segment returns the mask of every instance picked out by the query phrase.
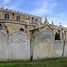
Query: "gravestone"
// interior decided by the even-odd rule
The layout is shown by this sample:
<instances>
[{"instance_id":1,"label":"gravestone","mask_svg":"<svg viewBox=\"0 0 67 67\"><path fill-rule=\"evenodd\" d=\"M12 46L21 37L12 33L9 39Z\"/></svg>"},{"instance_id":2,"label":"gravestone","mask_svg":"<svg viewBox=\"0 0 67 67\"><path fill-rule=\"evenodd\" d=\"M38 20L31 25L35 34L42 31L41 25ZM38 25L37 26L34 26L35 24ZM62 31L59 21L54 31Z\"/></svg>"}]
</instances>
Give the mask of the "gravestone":
<instances>
[{"instance_id":1,"label":"gravestone","mask_svg":"<svg viewBox=\"0 0 67 67\"><path fill-rule=\"evenodd\" d=\"M10 36L9 37L9 59L11 59L18 60L16 59L22 60L20 59L25 60L30 59L30 38L26 35L28 34L23 33L25 32L20 31L18 32L17 32L13 34Z\"/></svg>"},{"instance_id":2,"label":"gravestone","mask_svg":"<svg viewBox=\"0 0 67 67\"><path fill-rule=\"evenodd\" d=\"M38 59L51 58L53 46L53 35L52 31L49 31L46 30L42 31L37 35L35 37L34 49L33 53L34 51L33 59Z\"/></svg>"}]
</instances>

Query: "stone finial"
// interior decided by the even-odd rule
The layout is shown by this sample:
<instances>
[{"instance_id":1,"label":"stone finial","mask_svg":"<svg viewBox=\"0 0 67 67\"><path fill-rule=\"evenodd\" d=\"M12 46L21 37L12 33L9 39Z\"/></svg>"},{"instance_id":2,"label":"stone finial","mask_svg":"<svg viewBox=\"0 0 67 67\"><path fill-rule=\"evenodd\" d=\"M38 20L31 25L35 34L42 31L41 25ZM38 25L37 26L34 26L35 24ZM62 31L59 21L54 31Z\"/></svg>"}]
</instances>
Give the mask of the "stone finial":
<instances>
[{"instance_id":1,"label":"stone finial","mask_svg":"<svg viewBox=\"0 0 67 67\"><path fill-rule=\"evenodd\" d=\"M45 21L47 21L47 17L45 15Z\"/></svg>"},{"instance_id":2,"label":"stone finial","mask_svg":"<svg viewBox=\"0 0 67 67\"><path fill-rule=\"evenodd\" d=\"M52 21L52 25L54 25L53 20Z\"/></svg>"},{"instance_id":3,"label":"stone finial","mask_svg":"<svg viewBox=\"0 0 67 67\"><path fill-rule=\"evenodd\" d=\"M62 26L60 21L59 25L60 23L60 26Z\"/></svg>"},{"instance_id":4,"label":"stone finial","mask_svg":"<svg viewBox=\"0 0 67 67\"><path fill-rule=\"evenodd\" d=\"M2 6L1 9L4 9Z\"/></svg>"},{"instance_id":5,"label":"stone finial","mask_svg":"<svg viewBox=\"0 0 67 67\"><path fill-rule=\"evenodd\" d=\"M0 9L3 10L5 9L3 8L2 6Z\"/></svg>"},{"instance_id":6,"label":"stone finial","mask_svg":"<svg viewBox=\"0 0 67 67\"><path fill-rule=\"evenodd\" d=\"M47 17L45 17L45 19L44 23L49 24L48 19L47 21Z\"/></svg>"}]
</instances>

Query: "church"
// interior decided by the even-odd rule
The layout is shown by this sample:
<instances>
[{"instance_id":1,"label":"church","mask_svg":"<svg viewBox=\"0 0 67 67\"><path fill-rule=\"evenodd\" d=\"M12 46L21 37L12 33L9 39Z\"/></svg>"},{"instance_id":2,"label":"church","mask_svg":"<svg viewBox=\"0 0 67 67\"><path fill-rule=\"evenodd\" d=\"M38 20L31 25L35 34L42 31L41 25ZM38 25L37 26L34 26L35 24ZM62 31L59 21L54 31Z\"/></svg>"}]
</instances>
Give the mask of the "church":
<instances>
[{"instance_id":1,"label":"church","mask_svg":"<svg viewBox=\"0 0 67 67\"><path fill-rule=\"evenodd\" d=\"M29 35L29 36L33 35L29 33L33 33L30 31L33 30L40 29L41 31L41 28L47 26L51 29L53 29L54 36L55 38L53 38L59 40L57 39L62 40L64 39L67 40L67 28L63 27L62 25L58 26L53 24L53 21L52 24L49 23L46 17L44 23L42 23L42 18L38 16L31 15L20 12L13 11L8 9L0 8L0 30L4 31L5 33L9 33L10 34L20 30L23 29L23 31ZM60 36L57 38L55 36L56 36Z\"/></svg>"}]
</instances>

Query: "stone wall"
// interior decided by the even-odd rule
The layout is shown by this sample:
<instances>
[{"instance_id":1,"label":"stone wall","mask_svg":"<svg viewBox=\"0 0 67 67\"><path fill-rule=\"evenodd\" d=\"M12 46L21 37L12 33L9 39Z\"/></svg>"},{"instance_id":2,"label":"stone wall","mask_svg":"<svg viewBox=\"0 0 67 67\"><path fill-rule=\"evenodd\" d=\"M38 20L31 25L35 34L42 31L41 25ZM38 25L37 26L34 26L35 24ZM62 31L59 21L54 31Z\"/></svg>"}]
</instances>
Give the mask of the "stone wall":
<instances>
[{"instance_id":1,"label":"stone wall","mask_svg":"<svg viewBox=\"0 0 67 67\"><path fill-rule=\"evenodd\" d=\"M63 45L63 41L61 41L55 40L54 43L53 50L52 57L62 57Z\"/></svg>"},{"instance_id":2,"label":"stone wall","mask_svg":"<svg viewBox=\"0 0 67 67\"><path fill-rule=\"evenodd\" d=\"M67 41L65 41L65 45L64 52L64 57L67 57Z\"/></svg>"},{"instance_id":3,"label":"stone wall","mask_svg":"<svg viewBox=\"0 0 67 67\"><path fill-rule=\"evenodd\" d=\"M62 57L63 48L64 42L64 40L57 40L55 41L54 42L53 50L52 57L56 58L54 57ZM64 57L67 57L67 41L65 41L64 52Z\"/></svg>"}]
</instances>

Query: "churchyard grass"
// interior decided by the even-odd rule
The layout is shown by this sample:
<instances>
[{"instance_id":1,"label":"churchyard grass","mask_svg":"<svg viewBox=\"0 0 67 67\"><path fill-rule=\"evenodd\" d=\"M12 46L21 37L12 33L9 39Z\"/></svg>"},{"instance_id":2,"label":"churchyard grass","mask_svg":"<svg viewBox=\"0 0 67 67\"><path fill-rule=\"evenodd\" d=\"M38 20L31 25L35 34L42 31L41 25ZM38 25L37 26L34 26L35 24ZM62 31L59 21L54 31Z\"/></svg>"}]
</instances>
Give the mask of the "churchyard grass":
<instances>
[{"instance_id":1,"label":"churchyard grass","mask_svg":"<svg viewBox=\"0 0 67 67\"><path fill-rule=\"evenodd\" d=\"M8 61L2 62L1 60L0 65L0 67L67 67L67 58L59 59L60 58L56 58L54 59L49 59L39 60L27 61L18 60L14 61Z\"/></svg>"}]
</instances>

